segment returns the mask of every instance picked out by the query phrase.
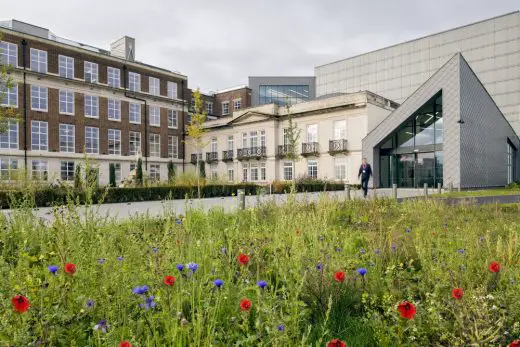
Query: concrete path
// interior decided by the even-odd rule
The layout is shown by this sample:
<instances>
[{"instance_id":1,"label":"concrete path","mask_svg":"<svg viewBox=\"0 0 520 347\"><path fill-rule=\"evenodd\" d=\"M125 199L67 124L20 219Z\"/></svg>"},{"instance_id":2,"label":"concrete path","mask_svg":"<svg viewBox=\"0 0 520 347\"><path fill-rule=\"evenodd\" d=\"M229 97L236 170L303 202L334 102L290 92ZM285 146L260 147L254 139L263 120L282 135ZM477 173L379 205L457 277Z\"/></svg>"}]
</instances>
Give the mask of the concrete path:
<instances>
[{"instance_id":1,"label":"concrete path","mask_svg":"<svg viewBox=\"0 0 520 347\"><path fill-rule=\"evenodd\" d=\"M143 214L147 214L152 216L161 215L167 211L171 213L181 214L185 214L186 210L191 208L202 209L206 211L216 207L221 207L226 211L230 211L237 208L238 204L238 197L222 197L218 198L180 200L147 201L143 202L122 203L104 204L95 206L98 215L120 219L124 219ZM277 204L282 204L286 202L288 195L284 194L273 194L275 195L246 196L246 207L254 207L262 203L269 201L273 201ZM296 194L297 201L317 201L323 194L343 200L346 199L346 191L331 192L301 193ZM34 214L38 217L50 221L54 220L53 208L34 208ZM417 196L423 194L423 189L400 189L398 192L398 198L407 198ZM391 196L391 189L369 190L369 195L372 199L375 195L380 196ZM362 198L362 192L358 189L351 192L351 197L358 199ZM2 210L7 217L14 211L11 210ZM79 206L79 211L84 215L85 208Z\"/></svg>"}]
</instances>

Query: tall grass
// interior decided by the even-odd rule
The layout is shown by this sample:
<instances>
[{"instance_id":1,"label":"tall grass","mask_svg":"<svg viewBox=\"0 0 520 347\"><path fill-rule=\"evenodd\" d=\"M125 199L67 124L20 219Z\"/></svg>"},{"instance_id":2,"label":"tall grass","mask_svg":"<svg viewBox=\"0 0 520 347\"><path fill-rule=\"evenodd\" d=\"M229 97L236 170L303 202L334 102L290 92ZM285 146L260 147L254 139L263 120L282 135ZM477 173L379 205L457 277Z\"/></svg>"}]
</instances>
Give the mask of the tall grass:
<instances>
[{"instance_id":1,"label":"tall grass","mask_svg":"<svg viewBox=\"0 0 520 347\"><path fill-rule=\"evenodd\" d=\"M135 346L280 346L305 345L322 346L332 338L340 338L350 346L431 346L505 345L520 334L520 255L519 208L515 205L500 207L448 206L426 200L397 204L389 200L340 202L324 196L318 203L299 203L290 198L285 206L266 204L254 209L226 213L218 209L207 212L192 210L183 217L167 212L160 218L141 216L125 221L104 218L91 209L88 218L81 218L74 203L56 210L54 223L47 225L33 216L29 204L21 204L10 220L1 219L0 343L6 345L118 346L119 341L128 340ZM396 307L404 299L416 304L417 314L413 320L400 319ZM10 301L17 294L25 295L33 306L21 315L13 311ZM145 297L131 292L134 287L149 286L147 297L153 294L156 307L148 310L142 307ZM78 267L74 275L64 274L63 265L69 261ZM454 287L464 288L464 297L458 301L450 296ZM244 297L252 301L252 310L242 312L239 303ZM487 269L491 261L501 262L502 270L495 274ZM173 275L178 279L172 288L162 283L165 275ZM334 273L341 270L348 276L343 283L334 282ZM241 252L251 258L247 266L240 265L236 258ZM106 332L93 329L104 318L108 325ZM200 265L194 273L186 269L187 262ZM51 275L48 265L59 265L58 275ZM256 284L260 279L268 282L264 290ZM365 276L359 275L356 270L362 267L368 271ZM221 278L225 283L219 289L213 283ZM177 264L185 264L185 270L178 271Z\"/></svg>"}]
</instances>

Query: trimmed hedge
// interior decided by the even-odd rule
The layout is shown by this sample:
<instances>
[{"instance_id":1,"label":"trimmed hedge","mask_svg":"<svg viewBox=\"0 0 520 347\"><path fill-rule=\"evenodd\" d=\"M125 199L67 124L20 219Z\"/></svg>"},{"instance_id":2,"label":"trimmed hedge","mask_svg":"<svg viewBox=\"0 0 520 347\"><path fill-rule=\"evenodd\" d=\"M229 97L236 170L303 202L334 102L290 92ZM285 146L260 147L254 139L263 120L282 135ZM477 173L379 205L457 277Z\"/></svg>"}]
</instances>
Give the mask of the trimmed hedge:
<instances>
[{"instance_id":1,"label":"trimmed hedge","mask_svg":"<svg viewBox=\"0 0 520 347\"><path fill-rule=\"evenodd\" d=\"M104 196L103 203L120 203L172 199L197 198L197 186L162 186L156 187L118 188L98 189L94 192L92 197L93 203L98 203ZM31 205L38 207L45 207L65 204L69 198L79 199L79 203L85 203L86 198L84 192L59 188L46 188L35 191L33 196L29 197L34 200ZM255 195L269 192L269 186L265 186L246 183L241 184L229 185L206 185L201 188L202 197L204 198L233 196L237 194L238 189L244 189L247 195ZM319 181L313 182L297 183L296 188L298 192L308 192L331 191L344 190L344 185L340 183L334 183ZM24 192L18 190L14 191L0 191L0 208L5 209L24 198ZM290 193L291 183L284 183L278 186L279 189L272 189L272 193Z\"/></svg>"}]
</instances>

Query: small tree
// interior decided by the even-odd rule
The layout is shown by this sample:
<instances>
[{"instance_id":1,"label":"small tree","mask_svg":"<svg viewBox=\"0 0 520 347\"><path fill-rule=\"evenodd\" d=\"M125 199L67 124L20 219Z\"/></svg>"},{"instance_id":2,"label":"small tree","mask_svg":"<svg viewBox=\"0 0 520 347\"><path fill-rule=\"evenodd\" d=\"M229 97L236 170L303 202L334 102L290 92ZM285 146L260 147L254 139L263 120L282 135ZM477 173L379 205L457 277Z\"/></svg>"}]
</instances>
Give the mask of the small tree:
<instances>
[{"instance_id":1,"label":"small tree","mask_svg":"<svg viewBox=\"0 0 520 347\"><path fill-rule=\"evenodd\" d=\"M82 186L81 171L81 166L82 165L78 164L75 169L74 183L74 187L77 191L81 190Z\"/></svg>"},{"instance_id":2,"label":"small tree","mask_svg":"<svg viewBox=\"0 0 520 347\"><path fill-rule=\"evenodd\" d=\"M143 184L143 174L142 163L142 159L140 158L138 158L136 172L136 182L137 186L142 186Z\"/></svg>"},{"instance_id":3,"label":"small tree","mask_svg":"<svg viewBox=\"0 0 520 347\"><path fill-rule=\"evenodd\" d=\"M206 112L204 108L204 103L201 97L200 90L198 89L193 92L194 105L193 112L191 115L191 122L187 126L187 130L186 132L192 144L197 150L197 158L196 162L197 176L197 182L198 198L201 199L201 193L200 180L201 176L200 167L199 163L202 156L202 149L206 146L208 142L204 138L206 130L203 126L206 119Z\"/></svg>"},{"instance_id":4,"label":"small tree","mask_svg":"<svg viewBox=\"0 0 520 347\"><path fill-rule=\"evenodd\" d=\"M299 160L299 156L298 149L301 133L301 129L297 127L297 123L293 121L293 116L291 111L291 107L290 103L286 100L286 109L287 113L288 125L286 132L287 136L287 149L286 157L291 160L292 164L292 190L295 191L296 189L295 166L295 162Z\"/></svg>"},{"instance_id":5,"label":"small tree","mask_svg":"<svg viewBox=\"0 0 520 347\"><path fill-rule=\"evenodd\" d=\"M174 182L176 173L175 172L175 167L173 163L174 162L170 160L168 163L168 181L171 185Z\"/></svg>"},{"instance_id":6,"label":"small tree","mask_svg":"<svg viewBox=\"0 0 520 347\"><path fill-rule=\"evenodd\" d=\"M115 165L111 163L110 165L109 163L109 183L110 187L116 187L116 174Z\"/></svg>"}]
</instances>

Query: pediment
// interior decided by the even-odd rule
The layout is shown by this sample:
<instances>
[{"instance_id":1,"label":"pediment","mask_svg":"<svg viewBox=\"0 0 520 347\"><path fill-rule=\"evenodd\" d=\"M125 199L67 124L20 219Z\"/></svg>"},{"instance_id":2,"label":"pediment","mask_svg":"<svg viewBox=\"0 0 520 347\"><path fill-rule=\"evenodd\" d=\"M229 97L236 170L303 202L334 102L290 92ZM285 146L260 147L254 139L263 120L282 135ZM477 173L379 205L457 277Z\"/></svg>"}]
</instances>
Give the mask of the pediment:
<instances>
[{"instance_id":1,"label":"pediment","mask_svg":"<svg viewBox=\"0 0 520 347\"><path fill-rule=\"evenodd\" d=\"M275 117L272 115L265 114L253 112L247 112L232 120L229 124L237 125L242 124L246 124L270 120Z\"/></svg>"}]
</instances>

